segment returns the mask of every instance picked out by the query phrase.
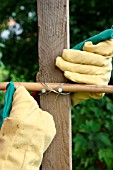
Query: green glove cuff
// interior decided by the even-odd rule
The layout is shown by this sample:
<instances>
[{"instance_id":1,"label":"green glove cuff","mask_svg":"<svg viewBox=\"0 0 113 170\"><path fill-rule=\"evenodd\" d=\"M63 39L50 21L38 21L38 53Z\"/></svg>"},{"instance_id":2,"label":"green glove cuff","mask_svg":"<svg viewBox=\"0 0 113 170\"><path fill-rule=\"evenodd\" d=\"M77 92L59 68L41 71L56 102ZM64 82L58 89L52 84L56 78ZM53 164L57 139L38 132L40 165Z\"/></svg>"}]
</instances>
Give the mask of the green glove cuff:
<instances>
[{"instance_id":1,"label":"green glove cuff","mask_svg":"<svg viewBox=\"0 0 113 170\"><path fill-rule=\"evenodd\" d=\"M85 42L90 41L92 41L93 44L96 44L102 41L103 41L113 38L113 29L108 29L106 30L105 30L102 32L98 34L87 39L73 47L72 49L78 50L82 50L83 47Z\"/></svg>"},{"instance_id":2,"label":"green glove cuff","mask_svg":"<svg viewBox=\"0 0 113 170\"><path fill-rule=\"evenodd\" d=\"M13 96L15 91L14 83L12 82L10 82L7 86L6 93L4 97L4 106L2 110L0 112L0 129L3 123L5 118L8 117L9 117L10 112L12 107Z\"/></svg>"}]
</instances>

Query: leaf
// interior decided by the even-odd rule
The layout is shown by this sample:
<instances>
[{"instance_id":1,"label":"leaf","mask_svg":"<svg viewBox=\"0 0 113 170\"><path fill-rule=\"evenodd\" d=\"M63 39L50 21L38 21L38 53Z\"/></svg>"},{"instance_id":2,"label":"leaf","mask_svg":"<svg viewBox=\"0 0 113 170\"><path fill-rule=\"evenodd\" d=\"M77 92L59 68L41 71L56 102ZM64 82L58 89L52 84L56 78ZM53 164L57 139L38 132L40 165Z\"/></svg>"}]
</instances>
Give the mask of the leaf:
<instances>
[{"instance_id":1,"label":"leaf","mask_svg":"<svg viewBox=\"0 0 113 170\"><path fill-rule=\"evenodd\" d=\"M107 146L111 146L111 140L110 142L109 135L106 133L102 132L98 134L97 138L103 143Z\"/></svg>"},{"instance_id":2,"label":"leaf","mask_svg":"<svg viewBox=\"0 0 113 170\"><path fill-rule=\"evenodd\" d=\"M1 51L0 52L0 61L3 55Z\"/></svg>"},{"instance_id":3,"label":"leaf","mask_svg":"<svg viewBox=\"0 0 113 170\"><path fill-rule=\"evenodd\" d=\"M107 103L106 106L107 110L111 112L112 114L113 110L113 104L111 103Z\"/></svg>"},{"instance_id":4,"label":"leaf","mask_svg":"<svg viewBox=\"0 0 113 170\"><path fill-rule=\"evenodd\" d=\"M6 46L2 43L0 43L0 47L4 48Z\"/></svg>"},{"instance_id":5,"label":"leaf","mask_svg":"<svg viewBox=\"0 0 113 170\"><path fill-rule=\"evenodd\" d=\"M88 168L88 170L95 170L95 167L94 166L90 166L92 167Z\"/></svg>"},{"instance_id":6,"label":"leaf","mask_svg":"<svg viewBox=\"0 0 113 170\"><path fill-rule=\"evenodd\" d=\"M100 129L100 124L92 120L86 120L85 124L82 124L80 127L80 132L89 133L93 132L94 133L99 131Z\"/></svg>"},{"instance_id":7,"label":"leaf","mask_svg":"<svg viewBox=\"0 0 113 170\"><path fill-rule=\"evenodd\" d=\"M104 149L100 149L98 153L99 158L100 160L104 160L108 168L113 168L113 150L110 148L102 148Z\"/></svg>"},{"instance_id":8,"label":"leaf","mask_svg":"<svg viewBox=\"0 0 113 170\"><path fill-rule=\"evenodd\" d=\"M77 134L73 141L75 144L74 151L76 152L77 156L79 156L82 155L80 156L84 155L87 149L87 141L82 135L78 134Z\"/></svg>"}]
</instances>

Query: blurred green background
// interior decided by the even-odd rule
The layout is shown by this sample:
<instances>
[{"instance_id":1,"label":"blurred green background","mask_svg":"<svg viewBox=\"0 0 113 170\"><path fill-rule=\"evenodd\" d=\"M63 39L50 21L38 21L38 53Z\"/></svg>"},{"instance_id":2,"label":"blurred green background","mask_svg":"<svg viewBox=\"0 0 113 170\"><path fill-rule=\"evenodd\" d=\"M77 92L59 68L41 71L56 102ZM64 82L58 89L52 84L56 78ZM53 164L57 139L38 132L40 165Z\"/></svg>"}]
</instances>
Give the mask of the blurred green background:
<instances>
[{"instance_id":1,"label":"blurred green background","mask_svg":"<svg viewBox=\"0 0 113 170\"><path fill-rule=\"evenodd\" d=\"M34 76L38 69L38 62L37 55L38 57L37 46L37 15L36 10L37 7L36 0L22 0L18 1L0 0L0 81L34 81ZM112 102L113 98L113 94L107 94L104 98L97 100L90 99L77 106L72 108L72 119L73 127L72 125L73 141L73 170L113 170L113 104ZM77 1L73 0L70 0L70 42L72 47L83 40L100 32L104 30L112 27L113 22L112 11L113 6L113 1L109 0L92 0L88 1L82 0ZM0 107L3 107L3 95L0 90ZM112 76L109 84L113 84Z\"/></svg>"}]
</instances>

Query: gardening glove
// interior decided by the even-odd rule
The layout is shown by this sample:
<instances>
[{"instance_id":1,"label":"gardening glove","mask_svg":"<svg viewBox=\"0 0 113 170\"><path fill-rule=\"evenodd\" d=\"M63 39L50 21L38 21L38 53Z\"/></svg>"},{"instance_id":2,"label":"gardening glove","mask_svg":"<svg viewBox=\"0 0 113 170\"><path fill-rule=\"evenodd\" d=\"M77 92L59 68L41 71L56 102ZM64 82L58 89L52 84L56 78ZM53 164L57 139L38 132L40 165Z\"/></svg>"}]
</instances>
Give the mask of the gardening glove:
<instances>
[{"instance_id":1,"label":"gardening glove","mask_svg":"<svg viewBox=\"0 0 113 170\"><path fill-rule=\"evenodd\" d=\"M95 45L90 41L86 42L85 43L83 47L83 51L71 49L64 49L63 52L62 57L57 57L56 62L56 66L62 70L63 72L64 70L64 76L70 80L77 83L87 84L98 85L107 85L110 79L112 67L113 44L113 39L111 39L99 43ZM72 93L71 97L72 101L72 105L76 105L87 99L92 98L98 99L104 96L104 93L92 93L82 92L78 92L76 93Z\"/></svg>"},{"instance_id":2,"label":"gardening glove","mask_svg":"<svg viewBox=\"0 0 113 170\"><path fill-rule=\"evenodd\" d=\"M41 110L37 104L37 103L33 98L23 86L19 86L16 90L13 97L12 109L9 117L5 119L2 125L0 133L0 170L39 170L39 168L41 164L43 156L43 154L46 150L52 141L54 137L56 132L54 123L53 118L48 112Z\"/></svg>"},{"instance_id":3,"label":"gardening glove","mask_svg":"<svg viewBox=\"0 0 113 170\"><path fill-rule=\"evenodd\" d=\"M113 29L107 29L103 31L98 34L91 37L81 42L72 48L78 50L82 50L85 42L90 41L94 44L96 45L97 44L100 42L111 39L113 38Z\"/></svg>"}]
</instances>

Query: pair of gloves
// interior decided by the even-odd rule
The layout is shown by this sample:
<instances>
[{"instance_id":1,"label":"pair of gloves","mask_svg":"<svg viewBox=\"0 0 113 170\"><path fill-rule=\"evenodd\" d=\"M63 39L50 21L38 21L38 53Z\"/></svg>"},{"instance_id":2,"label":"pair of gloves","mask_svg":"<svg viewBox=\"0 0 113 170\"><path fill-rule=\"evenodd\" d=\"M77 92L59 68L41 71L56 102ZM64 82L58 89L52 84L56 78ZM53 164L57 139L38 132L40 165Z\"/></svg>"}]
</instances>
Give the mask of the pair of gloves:
<instances>
[{"instance_id":1,"label":"pair of gloves","mask_svg":"<svg viewBox=\"0 0 113 170\"><path fill-rule=\"evenodd\" d=\"M74 82L83 84L96 85L107 85L109 81L111 76L112 66L113 46L113 29L109 29L104 31L97 35L88 39L81 43L77 45L72 49L64 49L61 57L57 57L56 62L56 66L64 72L64 76L68 79ZM71 93L72 106L76 105L87 99L91 98L98 99L104 96L104 93L97 93L81 92Z\"/></svg>"},{"instance_id":2,"label":"pair of gloves","mask_svg":"<svg viewBox=\"0 0 113 170\"><path fill-rule=\"evenodd\" d=\"M56 131L54 121L52 116L47 112L40 109L36 102L23 86L19 86L16 90L11 84L11 89L8 88L8 94L6 90L6 103L4 108L0 114L1 121L0 123L1 127L0 134L0 170L28 170L26 169L33 170L39 170L42 160L43 154L46 150L52 141L55 135ZM68 49L63 51L62 57L57 57L56 62L56 66L60 68L64 73L65 77L69 79L74 82L80 83L102 85L107 85L109 81L111 75L112 65L111 60L112 62L113 48L113 39L111 32L109 34L104 32L103 36L98 35L92 39L88 39L88 41L79 44L73 49ZM75 105L89 98L99 98L103 96L103 93L82 93L78 92L72 94L72 104ZM12 102L12 108L9 106ZM12 92L10 97L9 92Z\"/></svg>"}]
</instances>

